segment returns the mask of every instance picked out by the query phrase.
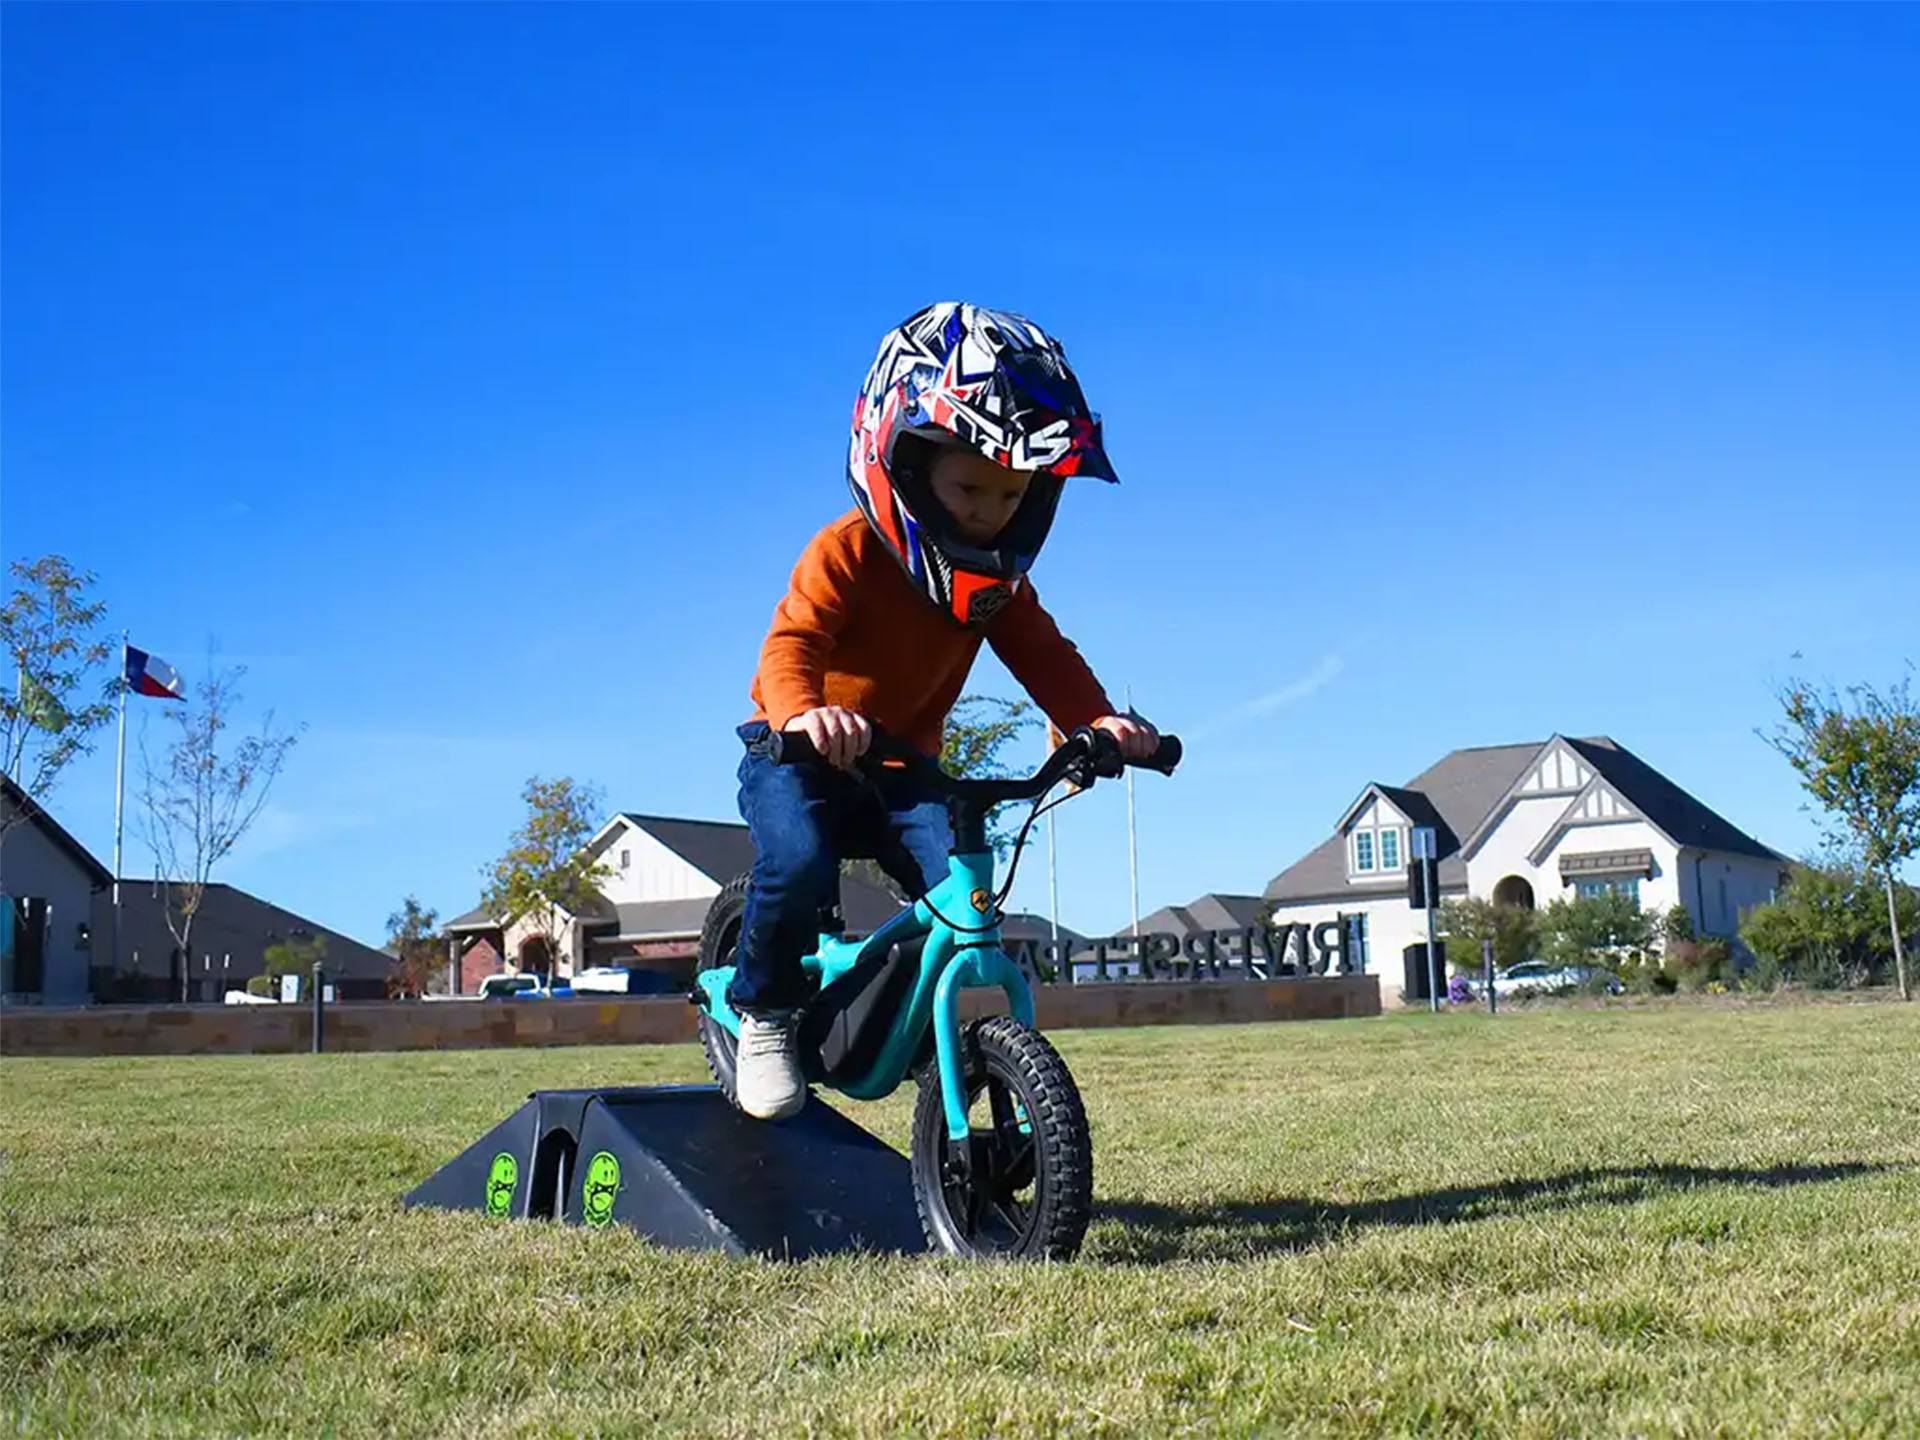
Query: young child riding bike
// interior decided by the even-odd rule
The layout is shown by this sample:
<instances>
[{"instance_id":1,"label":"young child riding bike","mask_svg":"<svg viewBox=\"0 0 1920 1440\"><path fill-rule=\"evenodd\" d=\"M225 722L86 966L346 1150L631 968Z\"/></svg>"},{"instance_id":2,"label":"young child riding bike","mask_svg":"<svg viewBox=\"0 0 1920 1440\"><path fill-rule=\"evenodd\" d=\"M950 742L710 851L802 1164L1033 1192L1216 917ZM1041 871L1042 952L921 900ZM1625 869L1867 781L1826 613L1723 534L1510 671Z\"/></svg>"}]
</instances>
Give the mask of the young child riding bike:
<instances>
[{"instance_id":1,"label":"young child riding bike","mask_svg":"<svg viewBox=\"0 0 1920 1440\"><path fill-rule=\"evenodd\" d=\"M1154 728L1136 716L1116 714L1107 693L1041 605L1027 574L1051 527L1066 478L1115 480L1099 427L1058 342L1021 315L944 302L920 311L884 337L854 410L847 476L858 508L821 530L803 551L765 641L752 691L756 714L738 731L748 750L739 770L740 802L756 851L728 1001L741 1016L736 1099L750 1116L778 1120L799 1111L807 1096L795 1039L796 1009L808 994L802 959L815 947L821 911L835 901L842 858L869 855L914 896L946 876L950 841L945 804L902 781L884 782L854 772L876 726L934 757L983 639L1063 734L1089 724L1113 734L1128 759L1151 757L1159 741ZM803 731L833 766L779 766L766 753L771 731Z\"/></svg>"}]
</instances>

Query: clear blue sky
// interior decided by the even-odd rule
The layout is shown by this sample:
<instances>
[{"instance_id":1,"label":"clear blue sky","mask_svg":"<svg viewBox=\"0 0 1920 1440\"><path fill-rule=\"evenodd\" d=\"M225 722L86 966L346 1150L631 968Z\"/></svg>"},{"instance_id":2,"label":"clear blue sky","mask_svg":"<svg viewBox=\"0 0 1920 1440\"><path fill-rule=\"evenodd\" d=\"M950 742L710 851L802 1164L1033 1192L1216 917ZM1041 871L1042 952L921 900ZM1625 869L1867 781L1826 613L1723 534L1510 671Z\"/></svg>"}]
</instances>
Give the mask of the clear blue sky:
<instances>
[{"instance_id":1,"label":"clear blue sky","mask_svg":"<svg viewBox=\"0 0 1920 1440\"><path fill-rule=\"evenodd\" d=\"M744 7L7 5L4 17L4 463L0 547L8 560L55 550L99 574L114 624L197 679L210 643L248 668L248 700L308 727L270 810L223 877L368 940L408 890L448 915L470 905L533 772L597 781L612 808L732 819L738 723L765 623L805 539L849 504L840 468L850 402L881 331L930 300L962 297L1031 313L1063 338L1107 427L1122 487L1075 486L1035 574L1042 595L1109 684L1192 743L1182 775L1140 779L1142 908L1261 885L1323 836L1365 781L1403 781L1452 746L1608 733L1776 847L1803 850L1815 835L1788 770L1755 736L1785 674L1890 681L1920 648L1920 8ZM1062 918L1084 930L1124 926L1128 909L1123 792L1117 785L1062 812ZM58 790L54 810L104 858L112 847L111 739ZM1015 902L1044 907L1044 855L1023 870Z\"/></svg>"}]
</instances>

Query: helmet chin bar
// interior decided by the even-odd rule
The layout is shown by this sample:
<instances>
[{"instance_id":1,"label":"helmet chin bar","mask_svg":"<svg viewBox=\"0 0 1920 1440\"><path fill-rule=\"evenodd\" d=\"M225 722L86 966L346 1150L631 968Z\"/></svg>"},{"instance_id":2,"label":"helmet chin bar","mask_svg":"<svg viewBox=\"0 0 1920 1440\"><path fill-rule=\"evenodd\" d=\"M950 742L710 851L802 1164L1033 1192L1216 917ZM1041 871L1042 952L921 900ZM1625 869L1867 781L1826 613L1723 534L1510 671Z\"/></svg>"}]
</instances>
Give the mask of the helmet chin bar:
<instances>
[{"instance_id":1,"label":"helmet chin bar","mask_svg":"<svg viewBox=\"0 0 1920 1440\"><path fill-rule=\"evenodd\" d=\"M1063 479L1045 470L1036 471L1018 510L990 547L977 546L961 537L931 487L931 464L939 448L972 448L943 430L939 442L919 430L897 431L886 464L888 477L922 531L932 539L953 567L1011 582L1028 571L1049 533L1065 483Z\"/></svg>"}]
</instances>

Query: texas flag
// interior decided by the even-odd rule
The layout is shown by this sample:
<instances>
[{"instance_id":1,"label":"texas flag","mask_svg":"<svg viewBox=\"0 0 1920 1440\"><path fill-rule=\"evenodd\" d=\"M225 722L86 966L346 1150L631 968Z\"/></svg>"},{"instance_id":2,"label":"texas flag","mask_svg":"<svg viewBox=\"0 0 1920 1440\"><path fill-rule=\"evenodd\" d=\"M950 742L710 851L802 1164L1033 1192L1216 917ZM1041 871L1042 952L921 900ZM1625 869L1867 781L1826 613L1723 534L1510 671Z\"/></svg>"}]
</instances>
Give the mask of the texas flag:
<instances>
[{"instance_id":1,"label":"texas flag","mask_svg":"<svg viewBox=\"0 0 1920 1440\"><path fill-rule=\"evenodd\" d=\"M184 683L176 670L165 661L129 644L125 648L125 679L130 690L135 694L162 699L185 700Z\"/></svg>"}]
</instances>

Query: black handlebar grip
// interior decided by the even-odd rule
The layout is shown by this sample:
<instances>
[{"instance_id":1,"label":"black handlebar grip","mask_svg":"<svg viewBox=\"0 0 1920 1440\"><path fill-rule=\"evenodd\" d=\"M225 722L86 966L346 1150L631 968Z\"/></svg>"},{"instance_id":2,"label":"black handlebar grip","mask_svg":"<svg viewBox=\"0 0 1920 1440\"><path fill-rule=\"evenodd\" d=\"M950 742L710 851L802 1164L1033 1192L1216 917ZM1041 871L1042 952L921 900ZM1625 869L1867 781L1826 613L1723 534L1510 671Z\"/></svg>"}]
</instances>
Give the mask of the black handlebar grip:
<instances>
[{"instance_id":1,"label":"black handlebar grip","mask_svg":"<svg viewBox=\"0 0 1920 1440\"><path fill-rule=\"evenodd\" d=\"M793 765L819 762L824 759L806 731L770 731L767 746L767 756L775 765Z\"/></svg>"},{"instance_id":2,"label":"black handlebar grip","mask_svg":"<svg viewBox=\"0 0 1920 1440\"><path fill-rule=\"evenodd\" d=\"M1148 768L1167 775L1172 774L1181 761L1183 753L1182 743L1176 735L1164 734L1160 736L1158 748L1149 756L1129 763L1139 768Z\"/></svg>"}]
</instances>

